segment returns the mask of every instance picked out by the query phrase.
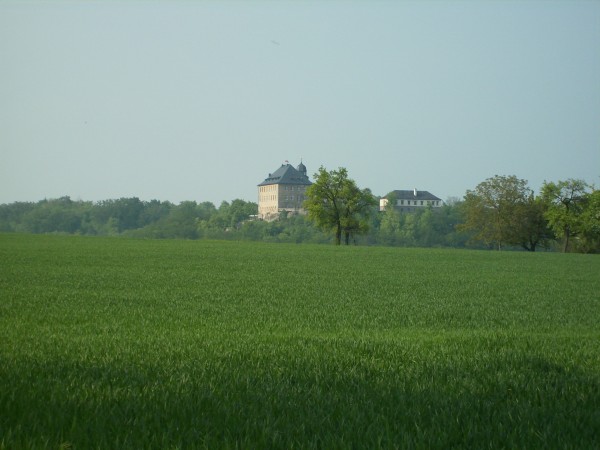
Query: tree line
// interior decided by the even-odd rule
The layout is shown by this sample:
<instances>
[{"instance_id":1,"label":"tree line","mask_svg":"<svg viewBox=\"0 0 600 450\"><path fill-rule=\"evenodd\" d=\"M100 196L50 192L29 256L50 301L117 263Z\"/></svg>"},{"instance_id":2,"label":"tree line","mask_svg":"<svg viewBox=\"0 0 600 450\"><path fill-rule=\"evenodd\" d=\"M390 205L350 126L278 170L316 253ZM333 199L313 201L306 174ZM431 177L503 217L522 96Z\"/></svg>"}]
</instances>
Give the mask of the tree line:
<instances>
[{"instance_id":1,"label":"tree line","mask_svg":"<svg viewBox=\"0 0 600 450\"><path fill-rule=\"evenodd\" d=\"M544 182L540 194L536 195L529 187L526 181L513 176L496 176L483 181L473 190L467 191L463 204L463 220L458 228L473 233L473 238L491 247L500 249L504 246L519 246L528 251L535 251L538 246L546 248L559 245L563 252L573 251L588 253L600 253L600 191L582 180L572 179L555 182Z\"/></svg>"},{"instance_id":2,"label":"tree line","mask_svg":"<svg viewBox=\"0 0 600 450\"><path fill-rule=\"evenodd\" d=\"M197 239L205 236L219 238L219 234L211 235L211 231L221 231L225 233L237 227L251 216L256 214L257 204L237 199L230 202L224 202L217 208L210 202L184 201L177 205L170 202L157 200L143 201L136 197L107 200L96 202L74 200L66 196L56 199L45 199L36 203L22 202L0 205L0 231L7 232L52 233L111 236L118 235L151 238L174 238Z\"/></svg>"},{"instance_id":3,"label":"tree line","mask_svg":"<svg viewBox=\"0 0 600 450\"><path fill-rule=\"evenodd\" d=\"M600 252L600 192L579 179L544 184L540 195L535 195L525 181L513 176L496 176L486 180L465 194L464 199L448 199L441 208L426 208L413 212L402 212L392 207L395 201L389 201L385 211L379 211L377 198L367 189L360 189L343 168L331 171L320 167L313 184L307 191L306 216L281 213L278 221L267 222L257 219L258 207L257 203L236 199L216 206L210 202L185 201L178 204L160 200L143 201L136 197L90 202L63 197L32 202L18 202L0 205L0 232L54 233L145 238L224 239L295 243L322 243L425 247L477 248L486 249L525 249L531 251L542 249L596 253Z\"/></svg>"},{"instance_id":4,"label":"tree line","mask_svg":"<svg viewBox=\"0 0 600 450\"><path fill-rule=\"evenodd\" d=\"M480 245L489 248L521 248L531 252L539 248L552 248L560 241L563 251L600 252L600 192L582 180L571 179L557 182L545 182L537 197L526 181L513 176L495 176L482 182L473 190L468 190L463 201L456 204L456 210L450 204L440 211L430 208L417 213L413 212L402 214L396 209L396 200L391 193L387 198L387 206L377 222L373 223L371 217L373 208L377 203L369 189L360 190L344 168L329 171L321 167L315 177L315 183L307 189L307 200L305 204L309 218L323 230L333 232L336 244L340 245L342 232L348 245L351 235L368 235L372 229L378 243L393 245L457 246Z\"/></svg>"},{"instance_id":5,"label":"tree line","mask_svg":"<svg viewBox=\"0 0 600 450\"><path fill-rule=\"evenodd\" d=\"M143 201L136 197L92 202L63 197L56 199L47 199L36 202L18 202L0 205L0 232L47 233L73 234L95 236L120 236L142 238L225 239L291 243L335 243L337 235L322 227L308 216L281 213L278 220L269 222L255 219L259 208L256 203L237 199L230 202L222 202L218 208L210 202L185 201L178 204L160 200ZM467 233L454 229L460 220L460 202L450 202L443 206L439 212L425 210L410 214L398 214L395 220L390 220L389 214L379 213L374 202L370 201L360 222L346 210L345 217L341 216L339 239L352 243L374 245L458 247L478 246L469 242Z\"/></svg>"}]
</instances>

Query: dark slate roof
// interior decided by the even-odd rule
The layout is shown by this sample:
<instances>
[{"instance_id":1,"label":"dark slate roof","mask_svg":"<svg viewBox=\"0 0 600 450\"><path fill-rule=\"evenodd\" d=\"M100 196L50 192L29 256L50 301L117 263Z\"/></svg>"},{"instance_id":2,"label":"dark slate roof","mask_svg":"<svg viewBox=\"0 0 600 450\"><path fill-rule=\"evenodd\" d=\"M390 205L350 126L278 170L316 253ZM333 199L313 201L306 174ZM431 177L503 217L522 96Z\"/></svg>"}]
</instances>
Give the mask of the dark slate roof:
<instances>
[{"instance_id":1,"label":"dark slate roof","mask_svg":"<svg viewBox=\"0 0 600 450\"><path fill-rule=\"evenodd\" d=\"M415 194L415 190L395 190L385 196L386 199L390 194L394 194L398 200L436 200L441 201L441 199L427 191L422 191L416 190L416 197Z\"/></svg>"},{"instance_id":2,"label":"dark slate roof","mask_svg":"<svg viewBox=\"0 0 600 450\"><path fill-rule=\"evenodd\" d=\"M258 186L278 184L295 185L312 185L308 177L300 172L290 164L284 164L270 175L261 183Z\"/></svg>"}]
</instances>

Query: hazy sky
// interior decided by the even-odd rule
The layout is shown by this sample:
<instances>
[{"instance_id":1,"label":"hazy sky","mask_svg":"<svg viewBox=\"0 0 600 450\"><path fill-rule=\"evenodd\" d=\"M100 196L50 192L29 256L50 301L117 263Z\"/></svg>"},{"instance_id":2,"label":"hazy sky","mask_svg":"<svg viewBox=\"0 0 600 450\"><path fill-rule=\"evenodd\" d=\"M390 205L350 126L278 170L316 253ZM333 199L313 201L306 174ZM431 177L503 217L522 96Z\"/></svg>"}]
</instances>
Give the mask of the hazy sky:
<instances>
[{"instance_id":1,"label":"hazy sky","mask_svg":"<svg viewBox=\"0 0 600 450\"><path fill-rule=\"evenodd\" d=\"M441 198L460 197L491 175L517 175L537 191L543 182L579 178L600 186L600 1L329 1L325 2L97 1L0 1L0 204L70 195L72 199L95 200L136 196L144 200L195 201L257 200L257 184L287 160L297 166L301 157L311 175L322 165L329 169L345 166L359 185L381 196L394 189L426 189Z\"/></svg>"}]
</instances>

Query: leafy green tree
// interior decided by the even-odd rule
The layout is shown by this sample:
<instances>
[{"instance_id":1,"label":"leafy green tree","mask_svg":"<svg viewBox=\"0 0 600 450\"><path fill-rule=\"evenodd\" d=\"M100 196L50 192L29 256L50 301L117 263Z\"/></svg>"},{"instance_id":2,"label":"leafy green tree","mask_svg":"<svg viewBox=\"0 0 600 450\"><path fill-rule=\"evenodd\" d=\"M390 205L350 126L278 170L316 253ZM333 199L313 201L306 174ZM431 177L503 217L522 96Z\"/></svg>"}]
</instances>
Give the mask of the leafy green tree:
<instances>
[{"instance_id":1,"label":"leafy green tree","mask_svg":"<svg viewBox=\"0 0 600 450\"><path fill-rule=\"evenodd\" d=\"M208 226L209 228L223 232L230 227L231 223L230 214L230 204L226 201L222 201L217 211L213 214L211 216L208 222Z\"/></svg>"},{"instance_id":2,"label":"leafy green tree","mask_svg":"<svg viewBox=\"0 0 600 450\"><path fill-rule=\"evenodd\" d=\"M249 202L239 199L233 200L228 209L229 221L230 227L235 228L239 228L243 222L249 220L250 217L258 214L258 205L253 202Z\"/></svg>"},{"instance_id":3,"label":"leafy green tree","mask_svg":"<svg viewBox=\"0 0 600 450\"><path fill-rule=\"evenodd\" d=\"M376 200L368 188L360 190L352 180L348 180L345 184L343 191L343 196L344 200L343 204L342 225L345 244L348 245L351 239L358 235L363 235L367 233L369 229L369 218L374 212L373 208L376 204Z\"/></svg>"},{"instance_id":4,"label":"leafy green tree","mask_svg":"<svg viewBox=\"0 0 600 450\"><path fill-rule=\"evenodd\" d=\"M546 208L541 197L535 197L532 193L525 202L516 205L512 223L514 232L512 236L511 243L519 245L524 249L528 251L535 251L538 245L546 246L552 236L552 232L549 227L545 215Z\"/></svg>"},{"instance_id":5,"label":"leafy green tree","mask_svg":"<svg viewBox=\"0 0 600 450\"><path fill-rule=\"evenodd\" d=\"M306 199L303 206L308 212L309 219L315 222L321 229L334 233L335 244L340 246L343 233L345 237L345 243L348 244L351 236L367 232L367 219L372 210L375 200L368 189L360 190L354 181L348 177L348 172L344 167L328 172L322 165L314 176L315 181L306 191Z\"/></svg>"},{"instance_id":6,"label":"leafy green tree","mask_svg":"<svg viewBox=\"0 0 600 450\"><path fill-rule=\"evenodd\" d=\"M465 247L470 235L465 231L456 230L457 225L463 223L462 202L458 199L450 199L438 208L425 208L410 212L402 212L392 206L396 203L392 193L386 197L388 201L384 210L377 215L378 220L373 220L374 231L370 236L369 243L397 246L442 247Z\"/></svg>"},{"instance_id":7,"label":"leafy green tree","mask_svg":"<svg viewBox=\"0 0 600 450\"><path fill-rule=\"evenodd\" d=\"M260 220L255 220L249 221L243 223L239 230L240 237L244 240L259 241L263 239L268 222Z\"/></svg>"},{"instance_id":8,"label":"leafy green tree","mask_svg":"<svg viewBox=\"0 0 600 450\"><path fill-rule=\"evenodd\" d=\"M417 245L417 226L418 222L419 210L414 212L400 214L399 241L400 246L412 247Z\"/></svg>"},{"instance_id":9,"label":"leafy green tree","mask_svg":"<svg viewBox=\"0 0 600 450\"><path fill-rule=\"evenodd\" d=\"M527 184L526 180L519 179L515 176L501 176L497 175L482 182L473 190L468 190L465 196L463 207L465 221L458 229L474 232L474 238L483 242L487 245L501 249L505 244L519 245L523 243L528 230L523 221L523 217L527 215L532 204L530 200L533 195Z\"/></svg>"},{"instance_id":10,"label":"leafy green tree","mask_svg":"<svg viewBox=\"0 0 600 450\"><path fill-rule=\"evenodd\" d=\"M333 230L335 238L335 244L340 246L342 231L342 197L343 186L348 177L347 170L343 168L329 172L321 165L318 172L314 176L315 182L306 189L304 206L308 213L309 219L315 222L319 227L325 231L329 231Z\"/></svg>"},{"instance_id":11,"label":"leafy green tree","mask_svg":"<svg viewBox=\"0 0 600 450\"><path fill-rule=\"evenodd\" d=\"M138 222L140 226L146 226L157 222L167 217L175 205L169 202L162 202L158 200L154 199L148 202L144 202L143 206L143 210L140 214L138 218Z\"/></svg>"},{"instance_id":12,"label":"leafy green tree","mask_svg":"<svg viewBox=\"0 0 600 450\"><path fill-rule=\"evenodd\" d=\"M23 220L23 225L24 231L35 233L50 233L54 232L65 233L76 233L80 228L83 215L81 206L81 202L75 202L66 196L57 199L45 200L38 202L34 208L24 215Z\"/></svg>"},{"instance_id":13,"label":"leafy green tree","mask_svg":"<svg viewBox=\"0 0 600 450\"><path fill-rule=\"evenodd\" d=\"M91 214L99 229L105 229L106 224L110 230L110 234L116 233L120 233L126 230L131 230L139 228L145 225L143 218L143 214L145 207L144 203L136 196L131 198L125 198L106 200L97 203Z\"/></svg>"},{"instance_id":14,"label":"leafy green tree","mask_svg":"<svg viewBox=\"0 0 600 450\"><path fill-rule=\"evenodd\" d=\"M30 202L17 202L10 204L4 204L0 205L0 231L5 232L21 231L22 229L23 219L26 214L35 209L35 204Z\"/></svg>"},{"instance_id":15,"label":"leafy green tree","mask_svg":"<svg viewBox=\"0 0 600 450\"><path fill-rule=\"evenodd\" d=\"M313 242L311 243L327 242L328 236L324 235L319 229L315 228L310 220L303 215L293 215L286 220L286 226L289 230L290 239L292 243Z\"/></svg>"},{"instance_id":16,"label":"leafy green tree","mask_svg":"<svg viewBox=\"0 0 600 450\"><path fill-rule=\"evenodd\" d=\"M438 234L435 228L435 216L436 214L431 206L427 208L419 211L417 229L419 246L428 247L436 246L438 242Z\"/></svg>"},{"instance_id":17,"label":"leafy green tree","mask_svg":"<svg viewBox=\"0 0 600 450\"><path fill-rule=\"evenodd\" d=\"M447 246L457 248L467 247L470 237L469 233L458 229L458 225L463 222L463 201L456 198L449 198L440 209L436 217L437 221L436 228L442 237L442 246Z\"/></svg>"},{"instance_id":18,"label":"leafy green tree","mask_svg":"<svg viewBox=\"0 0 600 450\"><path fill-rule=\"evenodd\" d=\"M396 194L391 193L386 196L387 202L384 210L381 214L381 220L379 226L381 243L388 245L396 245L398 242L398 235L400 228L400 213L395 206L397 201Z\"/></svg>"},{"instance_id":19,"label":"leafy green tree","mask_svg":"<svg viewBox=\"0 0 600 450\"><path fill-rule=\"evenodd\" d=\"M196 209L197 211L199 221L200 220L208 220L217 210L215 206L212 202L206 201L198 204Z\"/></svg>"},{"instance_id":20,"label":"leafy green tree","mask_svg":"<svg viewBox=\"0 0 600 450\"><path fill-rule=\"evenodd\" d=\"M580 246L582 252L589 253L600 253L600 190L593 190L587 197L586 206L581 218L582 232Z\"/></svg>"},{"instance_id":21,"label":"leafy green tree","mask_svg":"<svg viewBox=\"0 0 600 450\"><path fill-rule=\"evenodd\" d=\"M159 222L159 232L162 237L169 238L198 239L198 206L195 201L184 201L172 208L168 216L163 220Z\"/></svg>"},{"instance_id":22,"label":"leafy green tree","mask_svg":"<svg viewBox=\"0 0 600 450\"><path fill-rule=\"evenodd\" d=\"M542 196L546 209L545 216L548 221L551 228L559 239L563 239L563 252L569 251L571 238L580 234L584 228L584 223L583 225L585 205L587 198L587 190L590 186L582 180L574 179L563 181L544 183L542 189Z\"/></svg>"}]
</instances>

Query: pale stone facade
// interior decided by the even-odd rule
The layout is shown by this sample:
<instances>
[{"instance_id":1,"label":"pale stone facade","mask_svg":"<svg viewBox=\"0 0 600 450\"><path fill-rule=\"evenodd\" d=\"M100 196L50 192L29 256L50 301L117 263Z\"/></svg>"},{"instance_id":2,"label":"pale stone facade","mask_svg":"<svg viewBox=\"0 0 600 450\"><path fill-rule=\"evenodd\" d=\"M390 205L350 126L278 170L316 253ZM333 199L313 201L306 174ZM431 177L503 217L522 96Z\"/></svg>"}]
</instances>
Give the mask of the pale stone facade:
<instances>
[{"instance_id":1,"label":"pale stone facade","mask_svg":"<svg viewBox=\"0 0 600 450\"><path fill-rule=\"evenodd\" d=\"M273 173L268 176L263 182L258 185L258 218L264 220L272 220L277 219L282 211L286 211L292 214L301 214L305 213L302 205L305 199L305 191L312 184L309 180L306 174L306 168L302 162L297 168L286 162Z\"/></svg>"}]
</instances>

